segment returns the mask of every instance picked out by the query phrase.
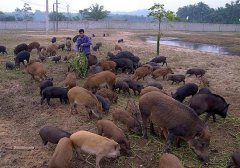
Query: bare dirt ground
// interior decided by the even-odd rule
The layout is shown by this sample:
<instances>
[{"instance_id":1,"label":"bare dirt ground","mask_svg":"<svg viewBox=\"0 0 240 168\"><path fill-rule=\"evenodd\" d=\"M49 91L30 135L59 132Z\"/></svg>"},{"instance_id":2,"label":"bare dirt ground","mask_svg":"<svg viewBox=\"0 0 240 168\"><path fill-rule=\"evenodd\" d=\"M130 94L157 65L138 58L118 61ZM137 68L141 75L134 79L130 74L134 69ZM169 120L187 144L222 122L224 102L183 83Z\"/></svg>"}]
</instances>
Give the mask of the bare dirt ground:
<instances>
[{"instance_id":1,"label":"bare dirt ground","mask_svg":"<svg viewBox=\"0 0 240 168\"><path fill-rule=\"evenodd\" d=\"M84 112L78 115L71 115L69 105L60 104L59 100L51 100L52 106L40 105L39 86L39 81L32 80L28 74L22 74L23 67L18 70L5 70L4 64L7 59L13 61L13 50L16 45L23 42L28 43L35 41L39 41L41 45L49 45L51 37L57 36L57 43L64 42L67 36L73 37L77 32L75 32L68 32L50 33L46 35L42 32L0 32L1 35L0 44L6 46L10 55L6 56L0 55L0 154L0 167L8 168L31 167L37 168L48 162L54 151L56 145L49 144L46 148L43 146L38 132L40 128L46 125L51 125L61 128L70 132L74 132L78 130L88 130L96 133L96 120L89 122ZM185 74L187 69L197 67L207 69L206 77L210 80L210 89L214 92L224 97L227 102L231 104L228 115L226 119L217 118L217 123L213 123L211 119L208 122L209 127L212 134L210 148L210 162L208 166L214 168L226 167L228 161L232 152L239 148L240 142L240 116L239 111L240 107L239 103L240 93L240 57L209 54L199 52L191 50L162 45L160 49L161 55L166 55L169 66L173 69L176 74ZM95 33L97 37L92 39L93 43L102 42L103 46L99 52L92 52L100 59L104 59L108 51L112 51L115 43L118 39L123 38L125 43L120 44L124 50L130 51L141 58L141 62L145 62L155 56L155 45L145 43L137 37L142 34L148 34L152 31L103 30L88 30L85 34ZM138 167L149 168L153 168L157 167L159 157L163 151L164 140L159 137L152 137L147 141L139 136L128 134L131 144L133 155L129 157L123 156L115 160L103 160L101 163L102 167L111 168L118 168L127 167L134 168ZM173 148L173 153L179 157L183 163L185 167L204 167L187 145L183 144L181 148ZM66 62L62 62L55 64L49 60L45 63L48 68L48 75L54 78L54 86L63 86L63 82L67 68ZM75 155L71 163L70 167L90 168L92 165L79 159ZM162 83L167 93L174 92L179 85L173 85L168 81L164 81L160 79L156 79ZM124 108L129 97L120 94L118 104L111 106L111 111L115 108ZM7 150L4 148L10 146L35 146L34 150L27 151L17 150ZM187 77L186 82L200 83L195 77ZM89 156L87 160L95 165L95 156ZM144 81L140 80L144 85L153 79L148 77ZM36 50L31 53L31 58L37 58ZM82 87L84 80L79 79L77 84ZM111 37L102 37L102 33L109 33ZM111 119L111 112L103 117ZM118 75L118 78L125 78L129 75ZM130 97L138 101L139 97L132 96ZM63 56L67 53L60 51L59 54ZM120 126L123 130L127 129L121 125Z\"/></svg>"}]
</instances>

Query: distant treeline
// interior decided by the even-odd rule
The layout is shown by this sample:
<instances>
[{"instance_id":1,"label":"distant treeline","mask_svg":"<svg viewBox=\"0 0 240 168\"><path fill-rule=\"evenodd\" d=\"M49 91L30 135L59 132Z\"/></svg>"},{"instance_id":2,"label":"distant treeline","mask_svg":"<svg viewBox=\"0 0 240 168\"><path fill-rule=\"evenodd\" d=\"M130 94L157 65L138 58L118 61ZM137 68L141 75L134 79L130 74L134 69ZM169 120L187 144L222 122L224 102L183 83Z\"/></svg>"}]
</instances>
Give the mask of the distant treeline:
<instances>
[{"instance_id":1,"label":"distant treeline","mask_svg":"<svg viewBox=\"0 0 240 168\"><path fill-rule=\"evenodd\" d=\"M221 7L216 9L211 8L206 4L202 2L197 3L199 4L185 6L181 8L178 9L177 14L178 17L181 18L181 21L185 21L199 23L214 23L233 24L240 24L240 0L235 1L237 2L233 2L225 4L225 7Z\"/></svg>"},{"instance_id":2,"label":"distant treeline","mask_svg":"<svg viewBox=\"0 0 240 168\"><path fill-rule=\"evenodd\" d=\"M190 5L179 8L176 14L179 19L175 21L189 22L202 23L212 23L235 24L240 24L240 0L236 0L235 2L227 3L226 2L225 7L221 7L216 9L211 8L206 4L200 1L198 4ZM0 11L0 21L45 21L45 12L37 10L34 12L31 11L31 7L26 3L24 3L24 7L21 9L17 8L14 12L8 13L4 13ZM120 14L115 14L109 13L100 20L115 21L119 21L142 22L149 22L153 21L153 17L147 17L146 14L141 16L128 15ZM85 17L84 14L85 9L78 12L80 13L49 13L49 20L52 21L56 20L57 17L59 21L74 21L87 20L90 18ZM95 10L91 11L94 12ZM94 19L97 20L99 19Z\"/></svg>"}]
</instances>

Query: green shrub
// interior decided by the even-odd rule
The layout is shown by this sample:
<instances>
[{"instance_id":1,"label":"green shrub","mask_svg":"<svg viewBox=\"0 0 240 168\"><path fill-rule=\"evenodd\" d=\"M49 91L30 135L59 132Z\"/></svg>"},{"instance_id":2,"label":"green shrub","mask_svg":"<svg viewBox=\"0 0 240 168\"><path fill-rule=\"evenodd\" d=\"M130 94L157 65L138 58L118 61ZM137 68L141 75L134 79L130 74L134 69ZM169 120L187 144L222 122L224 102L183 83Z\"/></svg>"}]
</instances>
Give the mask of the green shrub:
<instances>
[{"instance_id":1,"label":"green shrub","mask_svg":"<svg viewBox=\"0 0 240 168\"><path fill-rule=\"evenodd\" d=\"M84 78L85 78L87 73L88 67L88 60L84 53L80 53L75 57L71 58L68 62L69 62L70 68L71 68L77 73L79 77Z\"/></svg>"}]
</instances>

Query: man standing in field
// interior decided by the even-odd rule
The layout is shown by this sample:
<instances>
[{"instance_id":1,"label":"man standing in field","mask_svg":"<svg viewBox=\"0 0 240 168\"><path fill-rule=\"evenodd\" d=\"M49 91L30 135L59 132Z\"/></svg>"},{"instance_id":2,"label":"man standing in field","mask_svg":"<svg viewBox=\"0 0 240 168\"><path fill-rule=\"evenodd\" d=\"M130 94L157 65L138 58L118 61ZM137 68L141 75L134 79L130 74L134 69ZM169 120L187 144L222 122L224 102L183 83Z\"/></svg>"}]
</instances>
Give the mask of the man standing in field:
<instances>
[{"instance_id":1,"label":"man standing in field","mask_svg":"<svg viewBox=\"0 0 240 168\"><path fill-rule=\"evenodd\" d=\"M90 38L88 36L84 35L84 29L80 29L79 32L79 37L77 39L76 43L77 51L83 52L86 56L88 58L89 58L90 52L90 47L92 44Z\"/></svg>"}]
</instances>

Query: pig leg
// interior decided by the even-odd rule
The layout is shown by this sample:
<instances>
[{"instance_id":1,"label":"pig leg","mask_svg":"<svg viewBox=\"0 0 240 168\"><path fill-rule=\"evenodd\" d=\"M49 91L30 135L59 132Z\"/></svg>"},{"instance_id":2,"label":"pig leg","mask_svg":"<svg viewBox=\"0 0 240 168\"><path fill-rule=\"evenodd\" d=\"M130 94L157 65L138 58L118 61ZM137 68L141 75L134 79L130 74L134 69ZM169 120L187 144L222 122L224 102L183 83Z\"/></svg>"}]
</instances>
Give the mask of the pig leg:
<instances>
[{"instance_id":1,"label":"pig leg","mask_svg":"<svg viewBox=\"0 0 240 168\"><path fill-rule=\"evenodd\" d=\"M213 120L215 123L216 121L216 115L214 113L212 114Z\"/></svg>"},{"instance_id":2,"label":"pig leg","mask_svg":"<svg viewBox=\"0 0 240 168\"><path fill-rule=\"evenodd\" d=\"M50 98L47 98L47 103L50 107L51 106L50 103Z\"/></svg>"},{"instance_id":3,"label":"pig leg","mask_svg":"<svg viewBox=\"0 0 240 168\"><path fill-rule=\"evenodd\" d=\"M74 108L76 114L78 114L77 109L77 104L75 103L73 103L71 107L71 114L73 111Z\"/></svg>"},{"instance_id":4,"label":"pig leg","mask_svg":"<svg viewBox=\"0 0 240 168\"><path fill-rule=\"evenodd\" d=\"M175 137L175 135L173 133L169 132L167 138L166 146L165 147L164 152L167 153L165 152L170 152L171 151L171 147L174 141Z\"/></svg>"},{"instance_id":5,"label":"pig leg","mask_svg":"<svg viewBox=\"0 0 240 168\"><path fill-rule=\"evenodd\" d=\"M41 105L42 105L45 99L44 95L41 99Z\"/></svg>"},{"instance_id":6,"label":"pig leg","mask_svg":"<svg viewBox=\"0 0 240 168\"><path fill-rule=\"evenodd\" d=\"M99 164L101 160L104 156L103 154L97 154L96 157L96 168L100 168L100 165Z\"/></svg>"},{"instance_id":7,"label":"pig leg","mask_svg":"<svg viewBox=\"0 0 240 168\"><path fill-rule=\"evenodd\" d=\"M208 118L213 114L209 113L206 115L206 116L204 121L207 122Z\"/></svg>"},{"instance_id":8,"label":"pig leg","mask_svg":"<svg viewBox=\"0 0 240 168\"><path fill-rule=\"evenodd\" d=\"M147 117L145 116L143 117L142 115L143 127L144 127L143 131L143 135L145 139L148 139L147 132L147 126L148 120L147 122Z\"/></svg>"},{"instance_id":9,"label":"pig leg","mask_svg":"<svg viewBox=\"0 0 240 168\"><path fill-rule=\"evenodd\" d=\"M97 125L98 135L102 135L103 133L103 129L101 125Z\"/></svg>"},{"instance_id":10,"label":"pig leg","mask_svg":"<svg viewBox=\"0 0 240 168\"><path fill-rule=\"evenodd\" d=\"M154 129L153 123L154 122L150 121L150 131L152 135L157 136L157 135Z\"/></svg>"}]
</instances>

